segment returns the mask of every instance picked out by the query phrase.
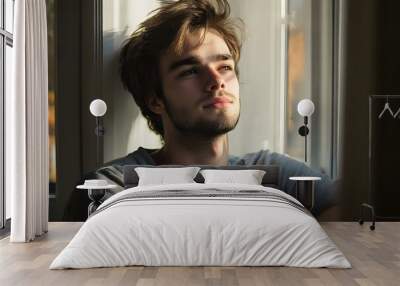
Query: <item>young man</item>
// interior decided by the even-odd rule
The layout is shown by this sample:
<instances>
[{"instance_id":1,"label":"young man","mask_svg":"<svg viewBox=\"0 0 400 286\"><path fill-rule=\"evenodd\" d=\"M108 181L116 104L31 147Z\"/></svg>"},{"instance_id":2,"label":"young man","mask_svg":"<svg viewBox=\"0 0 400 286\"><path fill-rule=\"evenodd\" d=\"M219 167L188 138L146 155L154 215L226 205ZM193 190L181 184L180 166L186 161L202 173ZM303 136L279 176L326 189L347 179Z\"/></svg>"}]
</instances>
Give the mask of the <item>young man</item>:
<instances>
[{"instance_id":1,"label":"young man","mask_svg":"<svg viewBox=\"0 0 400 286\"><path fill-rule=\"evenodd\" d=\"M229 154L228 132L235 128L240 116L240 101L238 75L238 63L240 56L240 26L229 16L230 12L229 3L225 0L181 0L177 1L164 1L151 17L144 21L128 40L122 49L120 60L122 82L133 97L147 121L150 128L160 136L164 144L158 151L141 148L126 156L113 161L97 171L97 176L104 177L121 184L122 165L133 164L164 165L168 164L235 165L273 164L281 166L280 181L280 188L293 195L295 188L295 183L289 180L289 176L321 176L322 180L316 184L316 202L314 211L316 214L333 203L333 190L328 177L317 172L300 162L283 155L264 150L246 155L240 158Z\"/></svg>"}]
</instances>

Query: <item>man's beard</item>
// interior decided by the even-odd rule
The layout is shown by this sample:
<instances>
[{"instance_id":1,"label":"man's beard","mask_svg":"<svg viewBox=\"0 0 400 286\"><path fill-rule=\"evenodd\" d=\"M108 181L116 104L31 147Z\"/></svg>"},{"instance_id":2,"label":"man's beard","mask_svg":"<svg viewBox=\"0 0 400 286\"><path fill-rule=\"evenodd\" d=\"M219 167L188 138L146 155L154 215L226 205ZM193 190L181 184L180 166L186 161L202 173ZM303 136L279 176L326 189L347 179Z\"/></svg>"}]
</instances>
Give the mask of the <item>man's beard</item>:
<instances>
[{"instance_id":1,"label":"man's beard","mask_svg":"<svg viewBox=\"0 0 400 286\"><path fill-rule=\"evenodd\" d=\"M208 138L213 137L224 134L234 129L239 121L240 111L236 118L226 118L226 116L221 120L217 119L213 121L199 120L194 122L189 120L182 119L177 116L178 112L174 112L174 111L170 104L164 98L163 101L168 115L172 123L177 130L184 134L191 135L200 135Z\"/></svg>"}]
</instances>

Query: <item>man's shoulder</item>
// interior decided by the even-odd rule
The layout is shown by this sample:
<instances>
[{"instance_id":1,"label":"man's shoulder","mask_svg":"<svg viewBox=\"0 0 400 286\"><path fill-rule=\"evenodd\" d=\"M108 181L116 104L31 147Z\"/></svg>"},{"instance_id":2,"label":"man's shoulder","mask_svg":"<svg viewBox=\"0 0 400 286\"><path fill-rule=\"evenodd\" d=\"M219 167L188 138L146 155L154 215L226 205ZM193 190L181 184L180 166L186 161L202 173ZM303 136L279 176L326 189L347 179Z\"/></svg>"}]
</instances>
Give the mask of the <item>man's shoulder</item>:
<instances>
[{"instance_id":1,"label":"man's shoulder","mask_svg":"<svg viewBox=\"0 0 400 286\"><path fill-rule=\"evenodd\" d=\"M297 161L284 154L273 152L267 149L263 149L258 151L245 154L241 156L230 156L229 163L232 165L267 165L280 164L284 162Z\"/></svg>"},{"instance_id":2,"label":"man's shoulder","mask_svg":"<svg viewBox=\"0 0 400 286\"><path fill-rule=\"evenodd\" d=\"M132 152L125 156L115 159L104 164L104 166L115 166L136 165L154 165L154 161L151 156L150 154L157 149L148 149L141 147L138 148L138 149Z\"/></svg>"},{"instance_id":3,"label":"man's shoulder","mask_svg":"<svg viewBox=\"0 0 400 286\"><path fill-rule=\"evenodd\" d=\"M100 168L84 175L84 179L105 179L111 183L116 184L123 186L123 167L126 165L154 165L154 162L151 156L151 152L156 150L151 149L147 149L140 146L138 149L132 152L127 155L113 160L103 164Z\"/></svg>"},{"instance_id":4,"label":"man's shoulder","mask_svg":"<svg viewBox=\"0 0 400 286\"><path fill-rule=\"evenodd\" d=\"M283 166L287 165L292 166L307 166L302 162L298 160L287 155L271 151L266 149L267 150L261 150L254 152L248 153L242 156L230 155L228 161L228 165L278 165ZM126 165L156 165L153 159L150 154L158 149L150 149L139 147L138 149L132 152L125 156L115 159L104 164L103 167L113 166L116 167L122 167Z\"/></svg>"},{"instance_id":5,"label":"man's shoulder","mask_svg":"<svg viewBox=\"0 0 400 286\"><path fill-rule=\"evenodd\" d=\"M296 159L288 155L268 150L259 150L259 151L248 153L240 157L236 156L232 156L230 160L230 165L242 165L246 166L257 165L275 165L280 166L281 174L287 177L290 176L300 175L305 176L322 176L326 177L327 176L319 171L315 170L303 162Z\"/></svg>"}]
</instances>

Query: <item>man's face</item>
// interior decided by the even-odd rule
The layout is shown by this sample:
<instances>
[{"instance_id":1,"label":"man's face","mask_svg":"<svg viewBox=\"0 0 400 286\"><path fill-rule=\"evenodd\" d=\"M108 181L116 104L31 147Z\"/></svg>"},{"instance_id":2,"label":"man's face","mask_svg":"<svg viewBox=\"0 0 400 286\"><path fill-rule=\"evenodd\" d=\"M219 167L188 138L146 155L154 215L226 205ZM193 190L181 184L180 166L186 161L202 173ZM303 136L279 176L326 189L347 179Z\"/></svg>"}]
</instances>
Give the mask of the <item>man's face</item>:
<instances>
[{"instance_id":1,"label":"man's face","mask_svg":"<svg viewBox=\"0 0 400 286\"><path fill-rule=\"evenodd\" d=\"M240 112L239 85L235 70L235 64L228 47L223 39L217 32L209 31L205 34L204 41L199 45L201 37L201 31L186 36L182 54L178 55L174 51L169 51L161 57L160 70L164 98L163 103L164 108L161 112L164 124L168 119L172 126L183 133L207 136L214 136L226 133L234 128L238 121Z\"/></svg>"}]
</instances>

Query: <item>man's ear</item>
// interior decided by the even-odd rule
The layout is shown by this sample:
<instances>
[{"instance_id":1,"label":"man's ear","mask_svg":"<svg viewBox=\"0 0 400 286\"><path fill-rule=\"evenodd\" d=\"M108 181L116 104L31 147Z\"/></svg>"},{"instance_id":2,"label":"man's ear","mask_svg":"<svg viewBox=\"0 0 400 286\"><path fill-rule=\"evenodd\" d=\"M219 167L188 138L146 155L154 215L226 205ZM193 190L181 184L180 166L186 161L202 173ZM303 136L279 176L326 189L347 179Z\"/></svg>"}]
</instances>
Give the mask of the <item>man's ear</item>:
<instances>
[{"instance_id":1,"label":"man's ear","mask_svg":"<svg viewBox=\"0 0 400 286\"><path fill-rule=\"evenodd\" d=\"M165 109L164 104L161 98L156 95L151 95L146 98L146 103L148 107L153 113L157 114L161 114Z\"/></svg>"}]
</instances>

